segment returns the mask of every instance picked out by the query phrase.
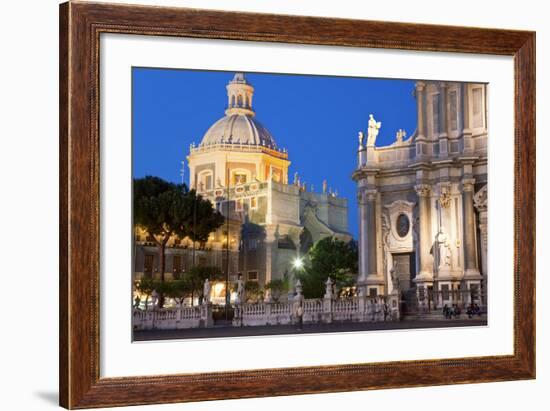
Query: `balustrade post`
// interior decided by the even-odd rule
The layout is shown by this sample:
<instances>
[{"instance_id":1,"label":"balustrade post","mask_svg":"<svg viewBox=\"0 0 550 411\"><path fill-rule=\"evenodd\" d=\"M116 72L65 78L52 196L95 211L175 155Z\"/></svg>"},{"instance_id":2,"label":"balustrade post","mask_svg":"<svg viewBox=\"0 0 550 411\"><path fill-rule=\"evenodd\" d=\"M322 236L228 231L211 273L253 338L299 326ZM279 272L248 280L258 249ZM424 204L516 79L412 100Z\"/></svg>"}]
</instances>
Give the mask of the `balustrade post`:
<instances>
[{"instance_id":1,"label":"balustrade post","mask_svg":"<svg viewBox=\"0 0 550 411\"><path fill-rule=\"evenodd\" d=\"M201 316L201 322L204 328L209 328L213 326L212 304L205 304L200 306Z\"/></svg>"},{"instance_id":2,"label":"balustrade post","mask_svg":"<svg viewBox=\"0 0 550 411\"><path fill-rule=\"evenodd\" d=\"M265 309L265 321L266 325L276 325L278 322L276 317L274 323L271 322L272 308L272 303L270 302L266 302L268 303L264 303Z\"/></svg>"},{"instance_id":3,"label":"balustrade post","mask_svg":"<svg viewBox=\"0 0 550 411\"><path fill-rule=\"evenodd\" d=\"M366 320L366 316L367 300L364 292L364 288L360 288L358 296L358 321L364 321Z\"/></svg>"},{"instance_id":4,"label":"balustrade post","mask_svg":"<svg viewBox=\"0 0 550 411\"><path fill-rule=\"evenodd\" d=\"M332 287L333 283L330 276L325 283L326 287L323 303L323 316L324 322L328 323L332 323L334 315L333 310L334 310L333 297Z\"/></svg>"}]
</instances>

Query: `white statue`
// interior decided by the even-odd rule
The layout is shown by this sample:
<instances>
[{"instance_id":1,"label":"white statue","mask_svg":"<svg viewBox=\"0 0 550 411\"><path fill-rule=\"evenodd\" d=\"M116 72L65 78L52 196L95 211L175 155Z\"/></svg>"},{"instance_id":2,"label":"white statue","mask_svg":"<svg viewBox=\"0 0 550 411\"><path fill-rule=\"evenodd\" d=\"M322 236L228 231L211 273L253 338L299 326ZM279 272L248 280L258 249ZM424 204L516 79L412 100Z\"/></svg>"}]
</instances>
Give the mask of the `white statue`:
<instances>
[{"instance_id":1,"label":"white statue","mask_svg":"<svg viewBox=\"0 0 550 411\"><path fill-rule=\"evenodd\" d=\"M300 186L300 182L298 172L295 172L294 175L294 182L293 180L294 185Z\"/></svg>"},{"instance_id":2,"label":"white statue","mask_svg":"<svg viewBox=\"0 0 550 411\"><path fill-rule=\"evenodd\" d=\"M436 240L438 244L439 258L439 269L443 269L451 266L451 262L452 254L449 236L447 234L444 228L445 227L441 227L437 236Z\"/></svg>"},{"instance_id":3,"label":"white statue","mask_svg":"<svg viewBox=\"0 0 550 411\"><path fill-rule=\"evenodd\" d=\"M406 133L403 129L399 129L396 134L396 140L398 144L401 144L403 142L403 138L406 137Z\"/></svg>"},{"instance_id":4,"label":"white statue","mask_svg":"<svg viewBox=\"0 0 550 411\"><path fill-rule=\"evenodd\" d=\"M372 114L369 114L368 129L367 142L367 146L374 146L378 134L381 127L381 122L377 122L374 118Z\"/></svg>"},{"instance_id":5,"label":"white statue","mask_svg":"<svg viewBox=\"0 0 550 411\"><path fill-rule=\"evenodd\" d=\"M325 180L327 179L323 180L322 190L323 194L326 194L327 190L327 180Z\"/></svg>"},{"instance_id":6,"label":"white statue","mask_svg":"<svg viewBox=\"0 0 550 411\"><path fill-rule=\"evenodd\" d=\"M242 279L242 275L239 274L237 282L237 303L244 303L244 291L245 291L244 287L244 283Z\"/></svg>"},{"instance_id":7,"label":"white statue","mask_svg":"<svg viewBox=\"0 0 550 411\"><path fill-rule=\"evenodd\" d=\"M210 303L211 293L211 285L208 279L206 279L204 283L203 290L203 305L207 305Z\"/></svg>"},{"instance_id":8,"label":"white statue","mask_svg":"<svg viewBox=\"0 0 550 411\"><path fill-rule=\"evenodd\" d=\"M155 290L153 290L151 294L152 307L153 309L157 308L159 300L159 295L157 291Z\"/></svg>"},{"instance_id":9,"label":"white statue","mask_svg":"<svg viewBox=\"0 0 550 411\"><path fill-rule=\"evenodd\" d=\"M399 288L399 277L394 267L393 266L390 270L390 275L394 292L398 292Z\"/></svg>"},{"instance_id":10,"label":"white statue","mask_svg":"<svg viewBox=\"0 0 550 411\"><path fill-rule=\"evenodd\" d=\"M361 131L358 132L359 147L360 149L363 148L364 137L364 133Z\"/></svg>"}]
</instances>

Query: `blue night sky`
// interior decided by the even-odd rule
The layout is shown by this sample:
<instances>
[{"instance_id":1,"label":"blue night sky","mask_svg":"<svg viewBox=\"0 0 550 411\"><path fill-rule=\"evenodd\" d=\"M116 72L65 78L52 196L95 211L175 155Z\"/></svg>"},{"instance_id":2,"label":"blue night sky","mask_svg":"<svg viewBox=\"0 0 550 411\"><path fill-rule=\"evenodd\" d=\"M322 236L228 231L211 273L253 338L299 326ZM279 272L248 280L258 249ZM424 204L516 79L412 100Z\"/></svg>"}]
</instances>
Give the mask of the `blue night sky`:
<instances>
[{"instance_id":1,"label":"blue night sky","mask_svg":"<svg viewBox=\"0 0 550 411\"><path fill-rule=\"evenodd\" d=\"M280 148L288 148L290 162L289 181L297 170L302 182L306 182L309 190L312 183L317 192L321 190L323 180L327 179L328 185L349 201L349 231L358 239L358 223L356 193L356 184L350 179L357 162L356 153L358 142L357 134L360 129L366 131L369 112L382 124L376 146L387 145L394 141L396 132L400 127L407 131L407 139L416 129L416 107L413 95L414 81L324 76L313 76L278 74L246 73L247 80L255 87L253 106L257 119L269 130ZM225 86L233 78L234 72L221 72L171 69L133 68L133 115L133 177L153 175L175 182L180 182L181 161L186 158L190 143L199 144L204 134L213 123L224 115L227 99ZM186 166L185 181L189 180L189 172Z\"/></svg>"}]
</instances>

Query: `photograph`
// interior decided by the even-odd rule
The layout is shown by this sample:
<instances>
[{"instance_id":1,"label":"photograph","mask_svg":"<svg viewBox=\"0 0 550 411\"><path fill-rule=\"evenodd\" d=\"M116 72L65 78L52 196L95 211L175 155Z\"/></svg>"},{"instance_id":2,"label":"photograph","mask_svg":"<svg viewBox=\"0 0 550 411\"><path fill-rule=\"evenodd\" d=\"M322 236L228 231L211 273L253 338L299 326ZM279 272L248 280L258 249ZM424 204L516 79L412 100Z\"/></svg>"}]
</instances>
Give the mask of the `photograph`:
<instances>
[{"instance_id":1,"label":"photograph","mask_svg":"<svg viewBox=\"0 0 550 411\"><path fill-rule=\"evenodd\" d=\"M133 66L132 70L132 234L132 284L128 284L133 342L142 341L342 332L374 332L382 330L488 326L488 292L487 241L488 163L488 109L490 84L469 82L184 69Z\"/></svg>"}]
</instances>

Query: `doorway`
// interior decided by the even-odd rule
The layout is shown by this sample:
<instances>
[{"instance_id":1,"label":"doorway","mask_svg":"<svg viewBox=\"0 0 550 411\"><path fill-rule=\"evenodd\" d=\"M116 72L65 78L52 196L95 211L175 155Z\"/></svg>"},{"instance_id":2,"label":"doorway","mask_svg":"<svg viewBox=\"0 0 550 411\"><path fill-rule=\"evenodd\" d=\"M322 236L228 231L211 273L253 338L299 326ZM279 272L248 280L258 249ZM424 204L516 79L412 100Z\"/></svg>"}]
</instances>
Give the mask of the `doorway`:
<instances>
[{"instance_id":1,"label":"doorway","mask_svg":"<svg viewBox=\"0 0 550 411\"><path fill-rule=\"evenodd\" d=\"M406 291L413 287L414 285L413 281L416 275L415 252L410 252L408 253L392 253L393 267L399 280L399 284L401 291Z\"/></svg>"}]
</instances>

